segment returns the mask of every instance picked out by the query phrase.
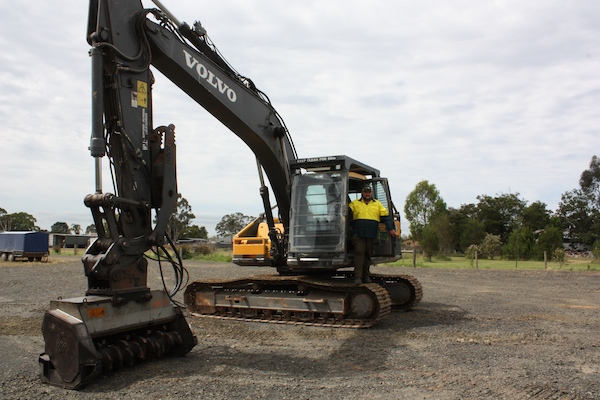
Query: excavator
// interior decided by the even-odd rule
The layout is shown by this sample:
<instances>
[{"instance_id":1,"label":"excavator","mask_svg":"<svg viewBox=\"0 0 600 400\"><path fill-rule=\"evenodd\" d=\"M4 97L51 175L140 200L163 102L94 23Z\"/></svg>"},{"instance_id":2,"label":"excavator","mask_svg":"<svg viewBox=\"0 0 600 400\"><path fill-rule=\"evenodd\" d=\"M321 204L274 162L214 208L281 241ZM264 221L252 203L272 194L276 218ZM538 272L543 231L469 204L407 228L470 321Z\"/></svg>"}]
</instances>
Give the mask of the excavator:
<instances>
[{"instance_id":1,"label":"excavator","mask_svg":"<svg viewBox=\"0 0 600 400\"><path fill-rule=\"evenodd\" d=\"M92 126L89 151L95 160L95 193L85 196L84 203L91 211L98 236L81 257L89 288L82 297L53 300L41 324L46 349L39 357L42 382L70 389L81 389L101 374L161 356L185 356L198 343L188 322L189 314L215 318L332 327L369 328L394 310L408 310L417 305L422 297L422 286L412 276L372 274L371 283L355 284L352 275L353 254L348 203L358 197L365 182L373 188L373 195L388 209L399 232L399 213L392 203L388 182L376 169L344 155L299 159L288 129L266 95L251 80L238 73L219 52L199 21L191 26L178 20L157 0L153 0L156 8L144 8L140 0L90 0L87 39L91 47ZM178 200L176 166L175 125L154 126L152 104L152 66L244 141L256 157L264 213L234 237L234 262L240 266L265 266L275 268L278 273L257 275L241 279L195 281L187 285L189 278L166 227ZM389 234L381 223L373 262L390 262L401 258L399 238ZM147 286L148 259L157 260L162 274L163 262L171 263L176 280L169 290L163 277L163 289L152 290ZM114 194L103 191L103 157L108 159ZM184 304L174 298L185 287ZM272 207L267 178L277 203Z\"/></svg>"}]
</instances>

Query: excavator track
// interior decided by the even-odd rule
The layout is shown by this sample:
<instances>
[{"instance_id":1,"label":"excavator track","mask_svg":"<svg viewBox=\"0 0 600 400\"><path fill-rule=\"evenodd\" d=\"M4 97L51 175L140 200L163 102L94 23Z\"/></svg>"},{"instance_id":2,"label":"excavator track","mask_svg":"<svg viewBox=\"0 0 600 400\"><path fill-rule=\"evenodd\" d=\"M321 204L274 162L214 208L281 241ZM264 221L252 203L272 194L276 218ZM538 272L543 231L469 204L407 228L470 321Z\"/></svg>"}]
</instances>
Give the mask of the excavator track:
<instances>
[{"instance_id":1,"label":"excavator track","mask_svg":"<svg viewBox=\"0 0 600 400\"><path fill-rule=\"evenodd\" d=\"M392 301L387 290L377 283L354 285L350 279L337 277L321 278L309 276L283 276L275 274L255 276L239 280L209 280L193 282L187 287L184 298L191 315L210 318L282 324L344 328L369 328L387 316L392 308Z\"/></svg>"},{"instance_id":2,"label":"excavator track","mask_svg":"<svg viewBox=\"0 0 600 400\"><path fill-rule=\"evenodd\" d=\"M409 311L419 304L423 295L422 285L415 277L408 275L390 275L374 274L371 279L375 282L386 288L389 292L392 299L392 311Z\"/></svg>"},{"instance_id":3,"label":"excavator track","mask_svg":"<svg viewBox=\"0 0 600 400\"><path fill-rule=\"evenodd\" d=\"M385 288L389 293L392 303L391 311L409 311L420 303L423 295L422 285L415 277L408 275L398 275L370 274L371 281ZM336 276L342 279L353 279L354 275L352 272L339 272Z\"/></svg>"}]
</instances>

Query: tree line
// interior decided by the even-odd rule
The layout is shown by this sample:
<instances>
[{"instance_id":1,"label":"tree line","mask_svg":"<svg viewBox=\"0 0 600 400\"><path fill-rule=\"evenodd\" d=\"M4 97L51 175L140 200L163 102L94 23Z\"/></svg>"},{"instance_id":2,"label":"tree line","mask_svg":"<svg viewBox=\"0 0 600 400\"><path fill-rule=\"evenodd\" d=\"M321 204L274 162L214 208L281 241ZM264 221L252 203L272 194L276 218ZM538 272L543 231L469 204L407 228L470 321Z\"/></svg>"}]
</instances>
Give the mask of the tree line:
<instances>
[{"instance_id":1,"label":"tree line","mask_svg":"<svg viewBox=\"0 0 600 400\"><path fill-rule=\"evenodd\" d=\"M540 201L535 201L530 204L517 193L502 193L495 196L483 195L477 196L477 203L463 204L458 208L448 207L434 184L430 183L426 180L418 183L413 191L407 196L404 210L406 219L410 222L410 238L418 242L421 248L428 257L437 254L447 255L454 252L467 253L476 249L488 257L501 256L522 259L542 259L545 251L549 254L562 250L564 241L594 249L595 252L600 250L600 158L593 156L589 168L582 172L579 182L579 188L563 193L557 211L549 210L546 204Z\"/></svg>"},{"instance_id":2,"label":"tree line","mask_svg":"<svg viewBox=\"0 0 600 400\"><path fill-rule=\"evenodd\" d=\"M35 225L37 221L32 215L24 212L19 212L8 214L6 210L0 207L0 231L40 231L39 227Z\"/></svg>"},{"instance_id":3,"label":"tree line","mask_svg":"<svg viewBox=\"0 0 600 400\"><path fill-rule=\"evenodd\" d=\"M537 201L530 204L517 193L502 193L495 196L483 195L477 196L477 203L463 204L458 208L448 207L434 184L430 184L427 180L418 183L413 191L407 196L404 211L406 219L410 222L410 238L416 241L429 257L435 254L468 253L476 248L484 257L502 256L526 259L542 257L544 252L552 253L557 249L561 249L564 241L591 247L600 255L600 158L593 156L589 166L580 176L579 187L562 194L558 209L554 211L548 209L545 203ZM188 201L179 194L177 205L170 218L167 230L169 236L174 240L186 238L209 238L207 229L191 223L195 217ZM34 224L38 221L33 215L23 212L8 214L5 209L0 208L0 231L44 231ZM222 237L237 233L255 218L239 212L225 215L216 226L217 237ZM82 229L78 224L69 225L65 222L57 222L50 227L53 233L80 233ZM96 233L96 226L92 224L85 229L85 234Z\"/></svg>"}]
</instances>

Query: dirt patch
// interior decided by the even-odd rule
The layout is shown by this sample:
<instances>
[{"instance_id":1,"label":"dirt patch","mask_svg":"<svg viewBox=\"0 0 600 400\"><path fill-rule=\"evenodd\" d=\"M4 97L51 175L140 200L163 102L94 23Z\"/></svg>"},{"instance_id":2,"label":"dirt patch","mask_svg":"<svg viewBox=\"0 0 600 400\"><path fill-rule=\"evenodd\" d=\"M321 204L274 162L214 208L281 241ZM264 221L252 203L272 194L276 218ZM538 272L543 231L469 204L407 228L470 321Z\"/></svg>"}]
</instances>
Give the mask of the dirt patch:
<instances>
[{"instance_id":1,"label":"dirt patch","mask_svg":"<svg viewBox=\"0 0 600 400\"><path fill-rule=\"evenodd\" d=\"M15 317L0 317L0 336L31 336L40 335L42 323L42 317L29 317L25 318Z\"/></svg>"},{"instance_id":2,"label":"dirt patch","mask_svg":"<svg viewBox=\"0 0 600 400\"><path fill-rule=\"evenodd\" d=\"M506 398L600 399L600 317L599 312L600 272L375 268L375 272L413 274L423 283L424 299L416 310L406 313L395 313L373 328L364 330L337 329L192 318L191 325L200 342L186 357L156 360L104 376L78 393L42 384L39 379L37 357L44 350L40 328L44 310L52 298L81 296L85 292L86 282L79 260L67 259L44 268L22 265L0 268L0 305L3 311L0 320L0 352L3 356L3 369L0 373L2 398L127 399L206 397L216 399L306 399L310 398L357 399L423 398L427 399ZM191 262L187 264L192 279L240 277L273 271L265 268L242 268L229 264ZM152 288L161 287L157 268L151 267L149 281Z\"/></svg>"}]
</instances>

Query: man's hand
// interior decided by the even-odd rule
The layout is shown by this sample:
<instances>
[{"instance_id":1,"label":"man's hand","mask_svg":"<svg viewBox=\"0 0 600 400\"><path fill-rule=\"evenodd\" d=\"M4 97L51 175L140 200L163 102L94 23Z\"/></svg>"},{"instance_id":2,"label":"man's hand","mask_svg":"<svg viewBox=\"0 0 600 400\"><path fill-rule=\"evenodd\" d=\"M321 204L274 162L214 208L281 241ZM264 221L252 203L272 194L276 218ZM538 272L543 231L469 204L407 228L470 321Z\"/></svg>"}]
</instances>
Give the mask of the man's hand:
<instances>
[{"instance_id":1,"label":"man's hand","mask_svg":"<svg viewBox=\"0 0 600 400\"><path fill-rule=\"evenodd\" d=\"M396 234L396 230L392 230L388 232L391 234L389 235L395 236Z\"/></svg>"}]
</instances>

